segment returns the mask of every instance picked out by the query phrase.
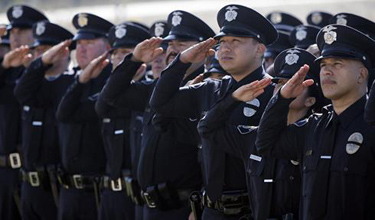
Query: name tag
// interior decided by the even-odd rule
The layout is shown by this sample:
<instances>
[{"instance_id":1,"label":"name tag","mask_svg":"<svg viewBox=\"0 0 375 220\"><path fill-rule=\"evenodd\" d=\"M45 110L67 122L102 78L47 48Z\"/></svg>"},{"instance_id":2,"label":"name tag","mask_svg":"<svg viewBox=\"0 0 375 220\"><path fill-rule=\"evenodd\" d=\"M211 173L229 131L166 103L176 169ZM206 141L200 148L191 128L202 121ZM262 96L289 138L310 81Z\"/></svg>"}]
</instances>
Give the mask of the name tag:
<instances>
[{"instance_id":1,"label":"name tag","mask_svg":"<svg viewBox=\"0 0 375 220\"><path fill-rule=\"evenodd\" d=\"M250 157L250 159L260 162L262 159L263 158L256 155L251 154Z\"/></svg>"},{"instance_id":2,"label":"name tag","mask_svg":"<svg viewBox=\"0 0 375 220\"><path fill-rule=\"evenodd\" d=\"M33 121L32 124L34 126L42 126L43 123L40 121Z\"/></svg>"},{"instance_id":3,"label":"name tag","mask_svg":"<svg viewBox=\"0 0 375 220\"><path fill-rule=\"evenodd\" d=\"M273 181L273 179L264 179L264 183L272 183Z\"/></svg>"},{"instance_id":4,"label":"name tag","mask_svg":"<svg viewBox=\"0 0 375 220\"><path fill-rule=\"evenodd\" d=\"M323 159L331 159L331 156L322 155L320 158Z\"/></svg>"},{"instance_id":5,"label":"name tag","mask_svg":"<svg viewBox=\"0 0 375 220\"><path fill-rule=\"evenodd\" d=\"M124 132L124 130L117 130L114 132L117 136L119 134L123 134Z\"/></svg>"}]
</instances>

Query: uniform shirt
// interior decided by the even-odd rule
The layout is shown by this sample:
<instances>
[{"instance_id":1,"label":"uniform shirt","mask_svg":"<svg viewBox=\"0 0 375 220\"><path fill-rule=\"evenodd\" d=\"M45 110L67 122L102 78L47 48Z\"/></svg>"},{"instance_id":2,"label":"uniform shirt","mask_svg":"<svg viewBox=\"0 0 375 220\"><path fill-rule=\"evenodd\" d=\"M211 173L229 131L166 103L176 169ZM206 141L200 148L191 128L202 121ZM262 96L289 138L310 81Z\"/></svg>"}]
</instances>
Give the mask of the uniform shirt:
<instances>
[{"instance_id":1,"label":"uniform shirt","mask_svg":"<svg viewBox=\"0 0 375 220\"><path fill-rule=\"evenodd\" d=\"M369 97L366 104L365 111L365 121L370 124L373 125L375 125L375 85L375 81L374 81L371 88L369 95Z\"/></svg>"},{"instance_id":2,"label":"uniform shirt","mask_svg":"<svg viewBox=\"0 0 375 220\"><path fill-rule=\"evenodd\" d=\"M62 154L62 163L63 167L68 174L81 174L88 175L104 173L105 167L105 157L103 141L101 134L100 124L101 122L95 111L95 104L99 93L110 73L111 65L107 65L103 70L98 77L85 84L78 83L78 76L70 86L63 97L60 103L56 114L57 118L60 123L59 133L61 142Z\"/></svg>"},{"instance_id":3,"label":"uniform shirt","mask_svg":"<svg viewBox=\"0 0 375 220\"><path fill-rule=\"evenodd\" d=\"M215 102L225 94L231 93L238 88L243 85L267 76L261 67L249 74L239 82L228 76L224 77L221 81L214 80L210 80L187 87L179 88L179 84L190 64L183 64L178 56L174 61L163 73L156 87L150 102L151 106L160 114L188 118L200 119L202 112L208 111ZM222 191L242 190L246 190L246 181L244 165L241 160L234 156L226 153L220 148L214 147L222 141L220 140L214 141L206 138L202 138L202 149L205 177L205 181L206 191L213 202L221 196ZM258 125L263 110L272 94L272 87L256 100L246 103L241 103L238 107L234 109L228 121L232 125L236 127L247 125Z\"/></svg>"},{"instance_id":4,"label":"uniform shirt","mask_svg":"<svg viewBox=\"0 0 375 220\"><path fill-rule=\"evenodd\" d=\"M374 155L375 145L374 128L364 123L364 108L366 100L365 95L339 115L334 114L332 106L325 107L323 113L310 116L305 122L286 126L288 107L292 100L284 99L279 93L270 100L259 127L256 145L260 153L266 155L271 154L302 162L302 195L300 209L300 219L312 219L310 209L311 196L314 183L319 181L315 180L319 163L327 157L322 157L322 144L332 128L332 121L335 116L339 122L334 149L331 161L328 185L327 206L327 211L323 219L373 219L375 215L375 182L374 171L375 160Z\"/></svg>"},{"instance_id":5,"label":"uniform shirt","mask_svg":"<svg viewBox=\"0 0 375 220\"><path fill-rule=\"evenodd\" d=\"M225 98L215 104L215 105L200 122L198 128L201 135L205 138L213 140L218 143L215 147L224 149L225 152L241 158L246 167L248 195L251 202L252 216L254 219L281 218L284 214L292 213L298 217L298 212L300 193L300 184L301 182L299 164L294 161L294 165L290 160L282 159L277 159L270 157L261 157L255 147L255 142L257 126L248 126L236 127L228 123L232 111L240 105L241 101L235 101L230 93Z\"/></svg>"},{"instance_id":6,"label":"uniform shirt","mask_svg":"<svg viewBox=\"0 0 375 220\"><path fill-rule=\"evenodd\" d=\"M136 71L141 64L130 60L132 55L128 55L124 60L114 71L100 96L104 101L111 105L123 108L129 108L133 110L145 112L143 122L143 129L142 144L139 161L137 178L142 189L161 183L168 182L174 189L192 189L200 187L201 183L201 178L199 166L197 159L197 140L196 121L190 121L185 119L164 117L156 114L149 106L149 99L157 81L146 82L146 81L132 83L131 81ZM187 80L195 77L201 69L191 75Z\"/></svg>"},{"instance_id":7,"label":"uniform shirt","mask_svg":"<svg viewBox=\"0 0 375 220\"><path fill-rule=\"evenodd\" d=\"M23 75L19 80L15 88L14 93L22 107L22 147L25 170L35 170L37 165L60 164L60 149L58 135L58 128L55 116L58 104L61 99L63 94L67 88L74 80L74 75L67 72L60 74L56 79L48 80L44 77L45 73L51 66L44 66L40 58L38 58L30 64L30 65L25 71Z\"/></svg>"},{"instance_id":8,"label":"uniform shirt","mask_svg":"<svg viewBox=\"0 0 375 220\"><path fill-rule=\"evenodd\" d=\"M17 152L17 147L21 142L21 126L20 107L13 93L14 88L16 84L17 79L21 76L24 70L24 67L13 68L5 69L0 64L0 155L7 155L11 153ZM2 62L2 58L0 61Z\"/></svg>"}]
</instances>

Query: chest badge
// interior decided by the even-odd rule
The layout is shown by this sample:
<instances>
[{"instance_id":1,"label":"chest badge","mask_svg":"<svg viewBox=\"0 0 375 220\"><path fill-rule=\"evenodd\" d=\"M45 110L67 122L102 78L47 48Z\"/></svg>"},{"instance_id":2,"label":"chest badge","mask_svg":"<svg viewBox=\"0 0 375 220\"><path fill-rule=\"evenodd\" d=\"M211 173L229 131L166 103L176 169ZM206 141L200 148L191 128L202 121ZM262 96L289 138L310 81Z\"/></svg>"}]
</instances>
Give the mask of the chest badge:
<instances>
[{"instance_id":1,"label":"chest badge","mask_svg":"<svg viewBox=\"0 0 375 220\"><path fill-rule=\"evenodd\" d=\"M245 103L248 105L244 107L243 112L244 116L248 117L252 117L257 111L256 109L260 107L260 101L258 99L254 99Z\"/></svg>"},{"instance_id":2,"label":"chest badge","mask_svg":"<svg viewBox=\"0 0 375 220\"><path fill-rule=\"evenodd\" d=\"M351 155L356 153L359 150L363 143L363 135L361 133L357 132L354 132L348 139L348 141L346 145L346 152Z\"/></svg>"}]
</instances>

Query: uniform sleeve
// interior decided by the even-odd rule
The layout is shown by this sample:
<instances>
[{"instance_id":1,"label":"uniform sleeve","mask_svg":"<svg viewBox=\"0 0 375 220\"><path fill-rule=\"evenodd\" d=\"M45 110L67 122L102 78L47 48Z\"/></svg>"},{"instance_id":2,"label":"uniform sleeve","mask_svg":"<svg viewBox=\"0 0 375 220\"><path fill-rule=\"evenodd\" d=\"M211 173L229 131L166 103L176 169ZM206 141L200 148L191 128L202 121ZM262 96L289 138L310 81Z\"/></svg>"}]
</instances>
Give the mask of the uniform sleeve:
<instances>
[{"instance_id":1,"label":"uniform sleeve","mask_svg":"<svg viewBox=\"0 0 375 220\"><path fill-rule=\"evenodd\" d=\"M42 58L38 58L30 64L30 65L25 71L23 75L18 82L15 88L14 93L16 98L17 98L21 105L28 105L37 107L41 106L48 94L43 94L42 89L43 83L45 79L44 76L45 72L53 65L44 65L41 59Z\"/></svg>"},{"instance_id":2,"label":"uniform sleeve","mask_svg":"<svg viewBox=\"0 0 375 220\"><path fill-rule=\"evenodd\" d=\"M241 158L246 158L248 157L251 146L254 145L256 136L256 127L249 127L245 132L241 133L239 132L237 127L228 123L229 118L234 109L238 106L241 102L234 100L231 95L227 95L225 98L217 102L210 111L208 111L204 118L202 118L198 125L198 131L202 137L213 141L218 144L213 145L214 147L218 147L222 148L225 152Z\"/></svg>"},{"instance_id":3,"label":"uniform sleeve","mask_svg":"<svg viewBox=\"0 0 375 220\"><path fill-rule=\"evenodd\" d=\"M368 124L373 125L375 125L375 81L374 81L371 88L369 95L369 97L366 104L365 111L365 120Z\"/></svg>"},{"instance_id":4,"label":"uniform sleeve","mask_svg":"<svg viewBox=\"0 0 375 220\"><path fill-rule=\"evenodd\" d=\"M132 79L138 69L142 63L140 62L134 62L130 60L132 55L132 54L126 56L123 62L118 66L114 70L106 84L103 88L100 94L99 99L101 101L96 108L100 111L102 111L104 106L99 105L106 103L112 106L122 108L128 108L134 110L140 111L144 111L145 107L148 103L149 99L149 95L152 91L153 85L142 82L138 83L132 83Z\"/></svg>"},{"instance_id":5,"label":"uniform sleeve","mask_svg":"<svg viewBox=\"0 0 375 220\"><path fill-rule=\"evenodd\" d=\"M305 136L305 130L307 126L287 125L287 118L289 107L289 105L294 99L286 99L282 97L279 91L276 95L271 98L264 112L259 125L256 141L256 148L259 153L264 156L272 156L294 160L298 160L302 158L302 154Z\"/></svg>"},{"instance_id":6,"label":"uniform sleeve","mask_svg":"<svg viewBox=\"0 0 375 220\"><path fill-rule=\"evenodd\" d=\"M187 70L191 65L191 63L186 64L181 62L178 55L172 63L162 72L161 76L156 85L151 97L150 101L150 105L157 113L168 116L173 117L195 118L199 117L201 110L197 104L198 99L204 99L205 95L204 94L206 83L200 83L190 86L182 87L180 88L181 83L185 75Z\"/></svg>"}]
</instances>

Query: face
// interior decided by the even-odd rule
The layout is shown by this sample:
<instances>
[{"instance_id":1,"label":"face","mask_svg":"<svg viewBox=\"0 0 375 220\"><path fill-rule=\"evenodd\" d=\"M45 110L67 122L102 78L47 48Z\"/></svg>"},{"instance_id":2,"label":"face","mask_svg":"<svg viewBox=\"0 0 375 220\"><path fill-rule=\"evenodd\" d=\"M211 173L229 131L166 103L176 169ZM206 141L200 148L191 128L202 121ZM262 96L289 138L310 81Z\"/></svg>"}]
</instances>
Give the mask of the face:
<instances>
[{"instance_id":1,"label":"face","mask_svg":"<svg viewBox=\"0 0 375 220\"><path fill-rule=\"evenodd\" d=\"M176 56L181 52L198 43L198 41L187 41L173 40L168 42L168 46L166 54L166 64L168 64L173 61Z\"/></svg>"},{"instance_id":2,"label":"face","mask_svg":"<svg viewBox=\"0 0 375 220\"><path fill-rule=\"evenodd\" d=\"M225 70L233 76L247 74L255 69L260 66L261 60L261 56L263 55L265 48L260 49L261 44L252 38L240 37L225 36L220 39L220 47L218 51L218 59L220 64L223 68Z\"/></svg>"},{"instance_id":3,"label":"face","mask_svg":"<svg viewBox=\"0 0 375 220\"><path fill-rule=\"evenodd\" d=\"M33 55L34 59L38 58L40 56L46 51L52 47L51 45L40 45L36 47L33 51Z\"/></svg>"},{"instance_id":4,"label":"face","mask_svg":"<svg viewBox=\"0 0 375 220\"><path fill-rule=\"evenodd\" d=\"M30 45L32 44L34 39L33 38L32 29L30 28L25 29L23 28L12 28L10 32L9 41L10 39L11 50L13 50L23 45Z\"/></svg>"},{"instance_id":5,"label":"face","mask_svg":"<svg viewBox=\"0 0 375 220\"><path fill-rule=\"evenodd\" d=\"M133 52L134 48L116 48L111 55L111 59L113 66L113 68L117 67L120 62L129 54Z\"/></svg>"},{"instance_id":6,"label":"face","mask_svg":"<svg viewBox=\"0 0 375 220\"><path fill-rule=\"evenodd\" d=\"M76 52L76 57L78 64L79 65L81 69L83 69L94 59L101 55L109 49L109 45L106 39L102 38L97 38L95 39L82 39L77 41Z\"/></svg>"},{"instance_id":7,"label":"face","mask_svg":"<svg viewBox=\"0 0 375 220\"><path fill-rule=\"evenodd\" d=\"M161 72L165 69L166 65L165 58L166 60L166 53L162 53L152 61L152 70L153 78L155 79L160 77Z\"/></svg>"},{"instance_id":8,"label":"face","mask_svg":"<svg viewBox=\"0 0 375 220\"><path fill-rule=\"evenodd\" d=\"M329 99L334 100L341 100L355 96L359 93L362 87L366 85L367 71L364 75L363 72L365 67L361 62L354 60L345 59L337 58L326 58L321 60L320 67L320 81L324 96Z\"/></svg>"}]
</instances>

